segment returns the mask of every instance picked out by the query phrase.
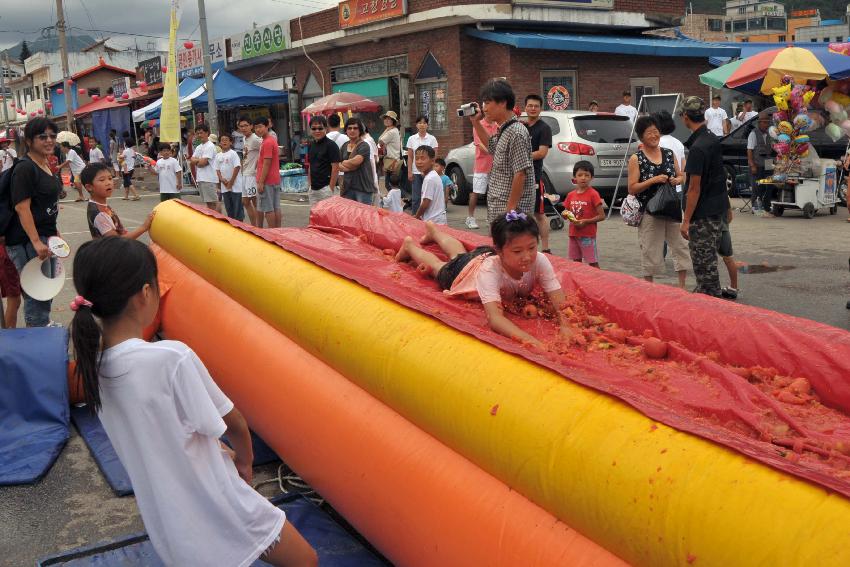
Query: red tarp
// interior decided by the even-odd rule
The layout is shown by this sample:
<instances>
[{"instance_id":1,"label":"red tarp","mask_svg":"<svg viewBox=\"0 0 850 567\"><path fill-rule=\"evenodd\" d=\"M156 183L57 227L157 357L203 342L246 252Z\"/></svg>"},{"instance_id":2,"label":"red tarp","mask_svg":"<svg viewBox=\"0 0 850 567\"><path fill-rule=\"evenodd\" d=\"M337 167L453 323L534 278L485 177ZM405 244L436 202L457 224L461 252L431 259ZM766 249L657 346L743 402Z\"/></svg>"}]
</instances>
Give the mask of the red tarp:
<instances>
[{"instance_id":1,"label":"red tarp","mask_svg":"<svg viewBox=\"0 0 850 567\"><path fill-rule=\"evenodd\" d=\"M635 348L619 343L603 350L575 348L550 352L531 349L489 330L481 304L444 297L432 280L424 280L413 267L396 263L381 250L398 248L405 235L417 238L424 234L424 224L402 214L381 215L376 209L339 198L323 201L312 209L309 229L259 230L229 219L224 219L314 263L459 330L553 370L568 379L616 397L659 422L730 447L771 466L825 486L850 497L850 339L850 333L814 322L648 283L626 275L594 269L550 256L566 293L574 292L574 309L600 315L639 336L647 330L670 343L670 358L649 361ZM795 388L791 378L807 378L820 400L798 404L779 402L775 395ZM529 321L515 319L523 328L542 339L557 334L552 324L541 319ZM469 248L489 242L485 237L446 228ZM210 216L223 217L205 208L188 205Z\"/></svg>"}]
</instances>

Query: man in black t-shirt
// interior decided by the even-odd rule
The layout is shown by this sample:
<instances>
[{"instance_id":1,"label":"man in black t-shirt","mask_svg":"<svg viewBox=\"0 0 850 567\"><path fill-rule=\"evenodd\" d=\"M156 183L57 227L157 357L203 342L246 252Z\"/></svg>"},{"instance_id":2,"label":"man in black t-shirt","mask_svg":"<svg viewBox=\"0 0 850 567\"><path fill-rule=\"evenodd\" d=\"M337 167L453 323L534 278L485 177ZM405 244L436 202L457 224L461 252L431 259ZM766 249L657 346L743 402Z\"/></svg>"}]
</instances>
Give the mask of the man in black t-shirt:
<instances>
[{"instance_id":1,"label":"man in black t-shirt","mask_svg":"<svg viewBox=\"0 0 850 567\"><path fill-rule=\"evenodd\" d=\"M540 117L543 101L539 95L531 94L525 98L525 109L527 116L526 124L531 138L533 167L538 195L534 211L539 227L543 252L549 253L549 223L544 212L545 189L542 177L543 161L552 145L552 130Z\"/></svg>"},{"instance_id":2,"label":"man in black t-shirt","mask_svg":"<svg viewBox=\"0 0 850 567\"><path fill-rule=\"evenodd\" d=\"M336 185L340 158L339 148L335 142L327 137L328 123L324 116L318 115L312 117L310 121L310 128L313 139L308 150L308 166L311 188L309 195L311 206L320 201L333 196L333 189Z\"/></svg>"},{"instance_id":3,"label":"man in black t-shirt","mask_svg":"<svg viewBox=\"0 0 850 567\"><path fill-rule=\"evenodd\" d=\"M698 97L692 96L686 99L681 112L683 124L693 133L685 144L689 149L685 170L687 175L686 186L686 203L681 230L682 236L688 240L697 285L695 292L720 297L721 293L717 256L722 230L722 219L729 207L729 203L722 160L722 151L717 137L708 130L705 123L705 102Z\"/></svg>"}]
</instances>

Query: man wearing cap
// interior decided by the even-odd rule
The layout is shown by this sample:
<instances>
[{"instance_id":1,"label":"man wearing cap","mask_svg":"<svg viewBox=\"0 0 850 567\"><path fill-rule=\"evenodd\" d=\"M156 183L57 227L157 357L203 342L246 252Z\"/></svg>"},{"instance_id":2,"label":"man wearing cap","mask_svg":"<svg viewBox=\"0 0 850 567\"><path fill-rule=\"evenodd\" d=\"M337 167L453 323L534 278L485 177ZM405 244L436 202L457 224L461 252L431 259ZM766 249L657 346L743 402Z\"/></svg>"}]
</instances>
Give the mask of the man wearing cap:
<instances>
[{"instance_id":1,"label":"man wearing cap","mask_svg":"<svg viewBox=\"0 0 850 567\"><path fill-rule=\"evenodd\" d=\"M12 167L12 166L17 158L17 154L14 149L10 147L11 141L6 138L0 138L0 173Z\"/></svg>"},{"instance_id":2,"label":"man wearing cap","mask_svg":"<svg viewBox=\"0 0 850 567\"><path fill-rule=\"evenodd\" d=\"M690 149L684 170L687 175L686 188L686 204L680 231L683 237L688 240L693 267L697 282L696 292L718 297L721 293L717 256L721 237L723 216L729 213L729 203L722 160L722 151L717 137L707 129L705 121L705 103L700 97L690 96L685 101L680 113L683 123L693 133L685 144Z\"/></svg>"},{"instance_id":3,"label":"man wearing cap","mask_svg":"<svg viewBox=\"0 0 850 567\"><path fill-rule=\"evenodd\" d=\"M750 176L752 195L752 212L757 216L771 216L769 212L771 208L772 194L772 186L758 183L766 176L766 162L771 155L772 141L768 133L770 118L769 113L763 112L758 116L757 125L750 133L747 140L747 156Z\"/></svg>"},{"instance_id":4,"label":"man wearing cap","mask_svg":"<svg viewBox=\"0 0 850 567\"><path fill-rule=\"evenodd\" d=\"M633 123L637 119L638 113L637 109L631 105L631 95L630 91L623 91L622 95L623 99L623 103L616 107L614 113L617 115L629 117Z\"/></svg>"}]
</instances>

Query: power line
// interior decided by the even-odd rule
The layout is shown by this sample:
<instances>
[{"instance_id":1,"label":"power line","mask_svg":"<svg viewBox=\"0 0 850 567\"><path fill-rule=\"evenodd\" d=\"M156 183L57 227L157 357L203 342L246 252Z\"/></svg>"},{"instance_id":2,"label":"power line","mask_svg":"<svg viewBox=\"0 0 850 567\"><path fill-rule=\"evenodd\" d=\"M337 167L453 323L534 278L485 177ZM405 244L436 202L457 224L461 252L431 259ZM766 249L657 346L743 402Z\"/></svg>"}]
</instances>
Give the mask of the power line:
<instances>
[{"instance_id":1,"label":"power line","mask_svg":"<svg viewBox=\"0 0 850 567\"><path fill-rule=\"evenodd\" d=\"M91 15L86 6L84 0L79 0L80 4L82 7L87 16L91 26L94 27L95 25L92 19ZM104 36L101 34L99 34L99 38L102 42L104 40Z\"/></svg>"}]
</instances>

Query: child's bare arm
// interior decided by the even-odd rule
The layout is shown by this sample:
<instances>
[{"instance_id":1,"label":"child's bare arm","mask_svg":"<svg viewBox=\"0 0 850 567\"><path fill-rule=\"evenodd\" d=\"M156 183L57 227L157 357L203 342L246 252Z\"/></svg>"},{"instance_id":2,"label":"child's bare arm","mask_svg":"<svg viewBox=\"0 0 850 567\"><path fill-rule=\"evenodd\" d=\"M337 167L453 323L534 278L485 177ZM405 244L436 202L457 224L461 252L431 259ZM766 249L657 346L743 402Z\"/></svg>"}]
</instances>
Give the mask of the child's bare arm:
<instances>
[{"instance_id":1,"label":"child's bare arm","mask_svg":"<svg viewBox=\"0 0 850 567\"><path fill-rule=\"evenodd\" d=\"M534 337L521 329L507 318L505 317L503 308L500 302L489 302L483 304L488 323L491 329L502 335L521 341L530 343L543 349L542 343Z\"/></svg>"},{"instance_id":2,"label":"child's bare arm","mask_svg":"<svg viewBox=\"0 0 850 567\"><path fill-rule=\"evenodd\" d=\"M423 198L420 203L420 206L418 210L415 214L415 218L416 218L421 220L424 214L428 209L432 201L431 199Z\"/></svg>"},{"instance_id":3,"label":"child's bare arm","mask_svg":"<svg viewBox=\"0 0 850 567\"><path fill-rule=\"evenodd\" d=\"M253 452L250 434L247 423L239 410L235 408L222 418L227 426L227 435L232 447L236 453L235 465L240 475L248 484L252 484L253 470Z\"/></svg>"}]
</instances>

